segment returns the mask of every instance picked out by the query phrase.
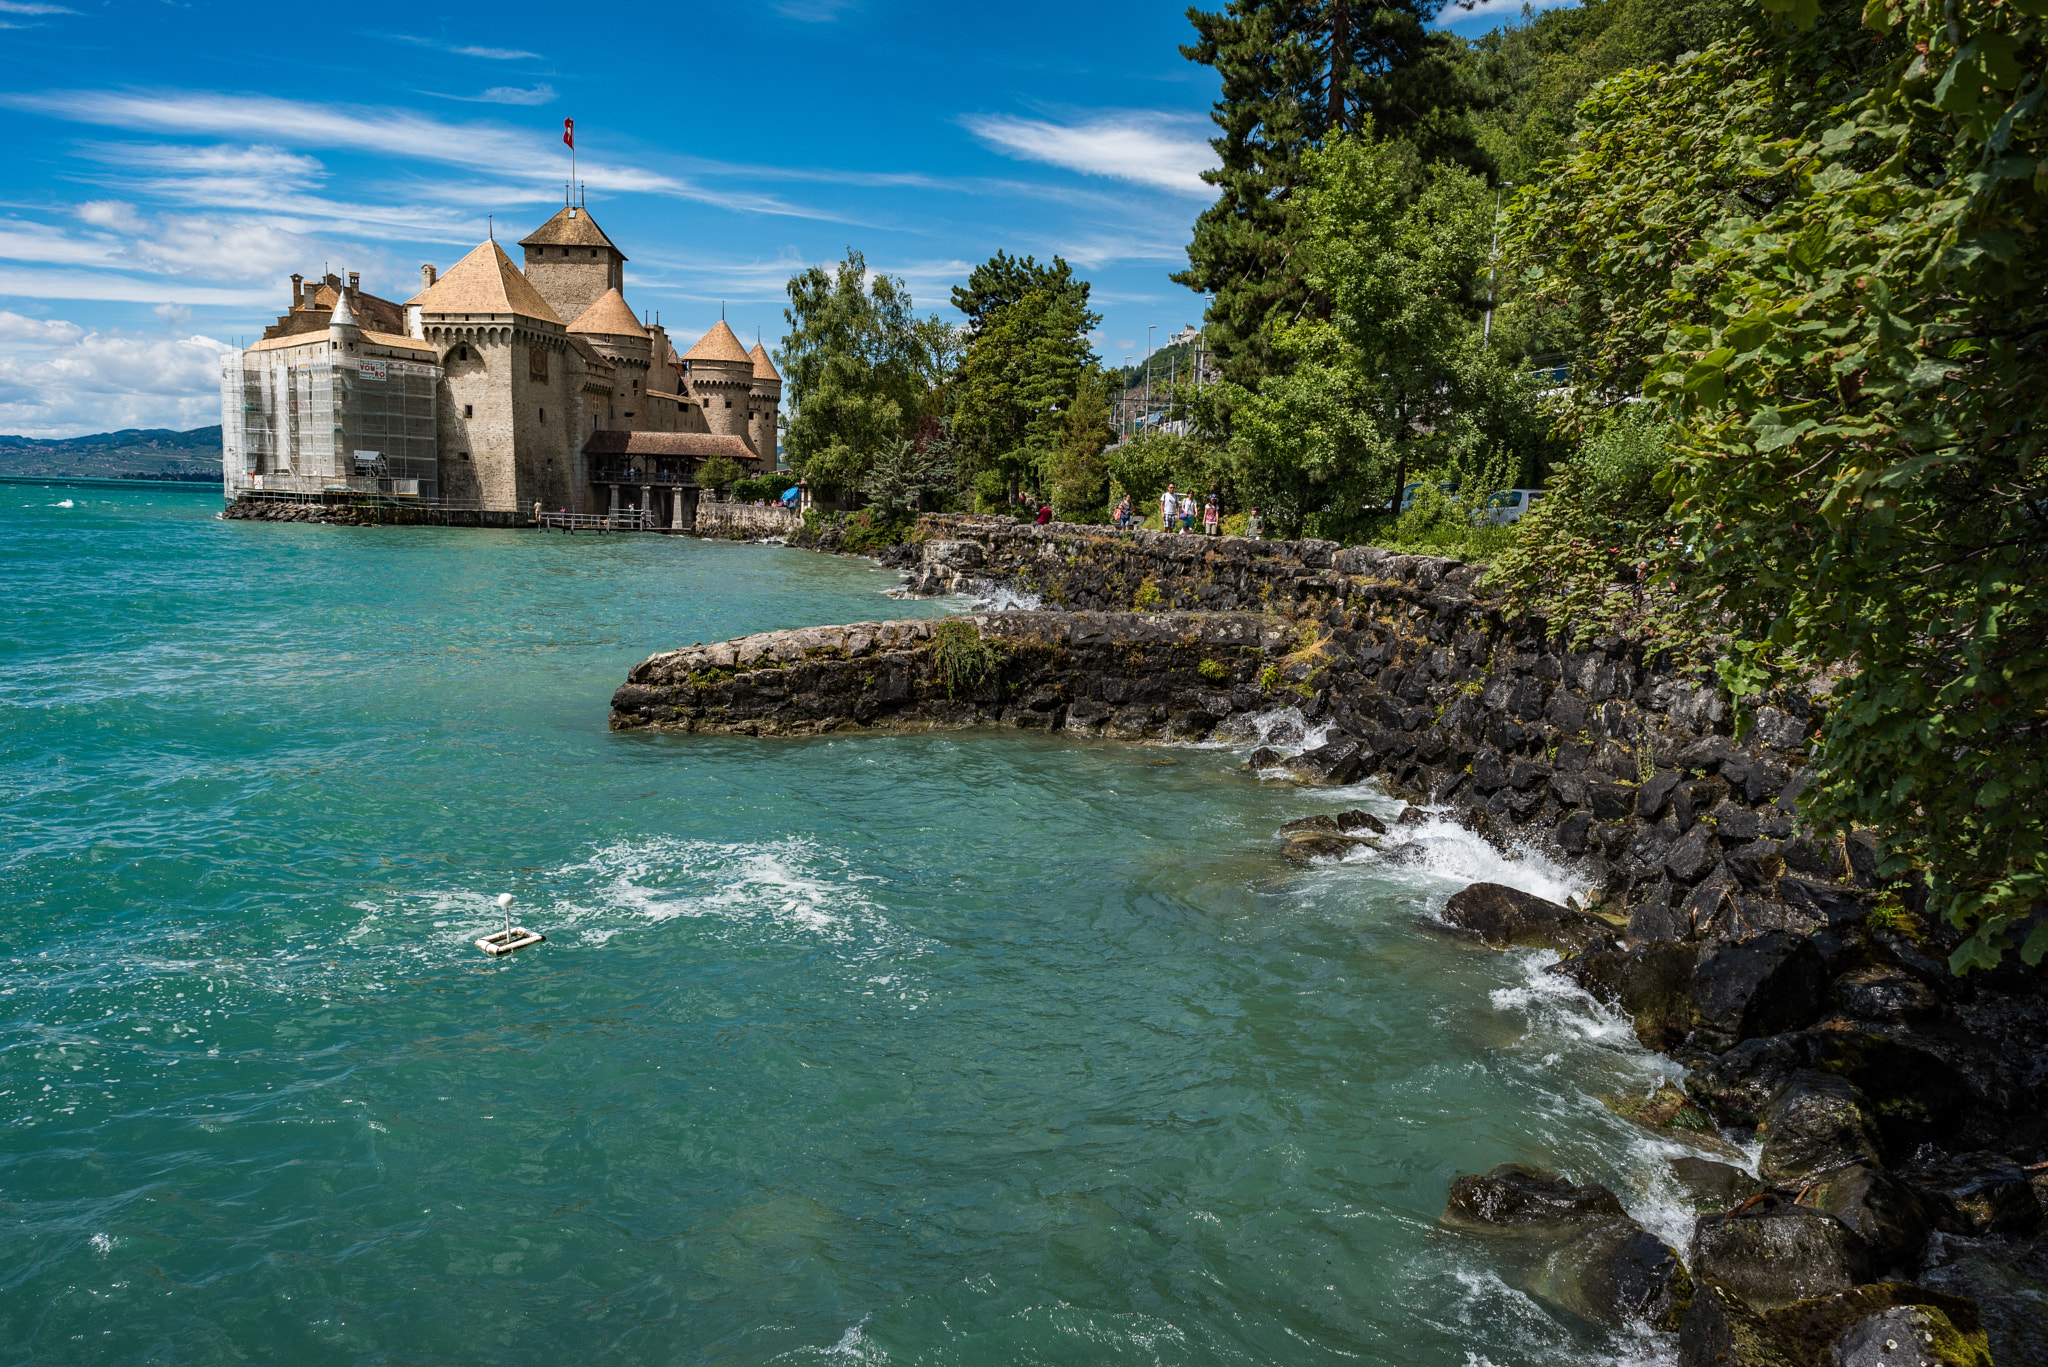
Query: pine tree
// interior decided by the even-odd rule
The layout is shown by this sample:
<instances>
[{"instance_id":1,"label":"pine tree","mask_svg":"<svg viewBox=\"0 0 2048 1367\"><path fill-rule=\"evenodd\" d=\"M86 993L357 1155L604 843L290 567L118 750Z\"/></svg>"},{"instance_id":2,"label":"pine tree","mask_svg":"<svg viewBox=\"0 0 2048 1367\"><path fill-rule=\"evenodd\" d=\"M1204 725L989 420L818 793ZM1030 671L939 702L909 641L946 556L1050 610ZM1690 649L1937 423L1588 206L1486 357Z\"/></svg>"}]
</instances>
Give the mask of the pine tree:
<instances>
[{"instance_id":1,"label":"pine tree","mask_svg":"<svg viewBox=\"0 0 2048 1367\"><path fill-rule=\"evenodd\" d=\"M1380 136L1407 145L1418 165L1436 159L1483 165L1463 116L1475 95L1460 39L1428 27L1439 6L1427 0L1231 0L1221 13L1188 11L1199 40L1180 49L1185 57L1216 69L1223 85L1212 115L1222 134L1211 141L1223 164L1205 176L1221 193L1197 221L1188 252L1190 268L1171 277L1181 285L1215 295L1206 318L1224 377L1251 389L1275 365L1265 325L1296 321L1312 305L1305 264L1294 251L1300 239L1296 193L1302 182L1302 156L1333 133L1358 132L1370 122Z\"/></svg>"}]
</instances>

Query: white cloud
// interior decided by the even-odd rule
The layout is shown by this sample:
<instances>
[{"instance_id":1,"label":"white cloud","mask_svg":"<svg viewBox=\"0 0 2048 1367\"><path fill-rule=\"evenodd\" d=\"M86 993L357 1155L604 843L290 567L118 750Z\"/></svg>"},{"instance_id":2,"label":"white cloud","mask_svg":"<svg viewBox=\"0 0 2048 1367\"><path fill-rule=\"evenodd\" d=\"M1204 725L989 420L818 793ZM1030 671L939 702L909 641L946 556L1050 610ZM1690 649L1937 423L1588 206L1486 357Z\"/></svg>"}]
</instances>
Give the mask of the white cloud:
<instances>
[{"instance_id":1,"label":"white cloud","mask_svg":"<svg viewBox=\"0 0 2048 1367\"><path fill-rule=\"evenodd\" d=\"M0 309L0 347L24 344L51 344L76 342L86 334L84 329L68 321L35 319Z\"/></svg>"},{"instance_id":2,"label":"white cloud","mask_svg":"<svg viewBox=\"0 0 2048 1367\"><path fill-rule=\"evenodd\" d=\"M157 278L143 279L111 272L0 268L0 297L177 304L276 309L281 287L232 289Z\"/></svg>"},{"instance_id":3,"label":"white cloud","mask_svg":"<svg viewBox=\"0 0 2048 1367\"><path fill-rule=\"evenodd\" d=\"M552 102L556 97L556 92L551 85L544 82L530 88L507 87L501 86L487 88L475 97L448 97L476 102L523 106L533 106Z\"/></svg>"},{"instance_id":4,"label":"white cloud","mask_svg":"<svg viewBox=\"0 0 2048 1367\"><path fill-rule=\"evenodd\" d=\"M1202 123L1194 118L1145 112L1119 112L1070 125L1004 115L967 117L962 122L979 138L1012 156L1082 172L1207 197L1215 192L1199 175L1216 164L1215 154L1201 134Z\"/></svg>"},{"instance_id":5,"label":"white cloud","mask_svg":"<svg viewBox=\"0 0 2048 1367\"><path fill-rule=\"evenodd\" d=\"M566 157L557 135L485 122L450 122L404 111L292 100L267 96L174 91L140 92L58 91L0 95L0 104L79 122L144 131L204 136L245 137L305 147L339 148L468 169L552 188L560 185ZM764 196L713 191L677 177L630 164L585 157L578 166L579 178L591 188L617 193L646 193L706 202L732 210L831 220L838 218Z\"/></svg>"},{"instance_id":6,"label":"white cloud","mask_svg":"<svg viewBox=\"0 0 2048 1367\"><path fill-rule=\"evenodd\" d=\"M536 60L540 58L540 54L527 51L486 46L450 44L446 42L413 35L399 34L381 34L376 36L390 40L481 59L502 61L515 60Z\"/></svg>"},{"instance_id":7,"label":"white cloud","mask_svg":"<svg viewBox=\"0 0 2048 1367\"><path fill-rule=\"evenodd\" d=\"M1576 4L1578 0L1451 0L1442 7L1437 16L1437 23L1445 25L1454 25L1471 19L1520 14L1525 6L1533 10L1544 10Z\"/></svg>"},{"instance_id":8,"label":"white cloud","mask_svg":"<svg viewBox=\"0 0 2048 1367\"><path fill-rule=\"evenodd\" d=\"M776 0L772 7L780 16L805 22L834 22L844 12L857 7L853 0Z\"/></svg>"},{"instance_id":9,"label":"white cloud","mask_svg":"<svg viewBox=\"0 0 2048 1367\"><path fill-rule=\"evenodd\" d=\"M88 332L68 322L35 320L0 311L0 431L50 437L134 427L165 427L187 429L219 421L219 358L229 348L208 337L150 338Z\"/></svg>"},{"instance_id":10,"label":"white cloud","mask_svg":"<svg viewBox=\"0 0 2048 1367\"><path fill-rule=\"evenodd\" d=\"M75 14L79 11L57 5L40 3L23 3L18 0L0 0L0 13L28 15L44 15Z\"/></svg>"},{"instance_id":11,"label":"white cloud","mask_svg":"<svg viewBox=\"0 0 2048 1367\"><path fill-rule=\"evenodd\" d=\"M111 264L119 254L119 240L102 234L83 239L50 226L17 219L0 220L0 259L41 264L84 266Z\"/></svg>"}]
</instances>

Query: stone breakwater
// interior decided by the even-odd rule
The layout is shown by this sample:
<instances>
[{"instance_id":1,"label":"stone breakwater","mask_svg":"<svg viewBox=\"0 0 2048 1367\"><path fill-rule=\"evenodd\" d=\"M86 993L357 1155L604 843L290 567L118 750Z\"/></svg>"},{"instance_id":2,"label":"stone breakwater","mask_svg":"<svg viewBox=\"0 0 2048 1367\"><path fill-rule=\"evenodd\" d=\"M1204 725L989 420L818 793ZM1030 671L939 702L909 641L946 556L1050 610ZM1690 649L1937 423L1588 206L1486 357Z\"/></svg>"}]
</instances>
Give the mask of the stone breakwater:
<instances>
[{"instance_id":1,"label":"stone breakwater","mask_svg":"<svg viewBox=\"0 0 2048 1367\"><path fill-rule=\"evenodd\" d=\"M1357 584L1470 597L1484 572L1482 567L1439 557L1408 555L1317 540L1281 541L1136 532L1120 534L1101 526L1019 524L1008 518L932 514L920 519L917 539L881 558L907 572L905 590L916 597L968 593L981 583L1038 595L1048 606L1096 610L1288 610L1294 604L1341 595Z\"/></svg>"},{"instance_id":2,"label":"stone breakwater","mask_svg":"<svg viewBox=\"0 0 2048 1367\"><path fill-rule=\"evenodd\" d=\"M1512 1166L1458 1180L1443 1223L1467 1236L1546 1250L1529 1290L1585 1320L1675 1329L1681 1364L1828 1364L1907 1344L1926 1362L2048 1362L2048 997L2042 973L2015 963L1959 980L1945 969L1945 927L1917 923L1919 887L1880 878L1870 832L1823 839L1799 821L1815 718L1797 697L1758 709L1746 734L1716 688L1640 643L1610 637L1579 648L1486 596L1477 567L1356 548L1026 527L990 519L928 519L924 541L897 554L917 592L1002 585L1072 605L1252 604L1267 611L1054 610L773 633L651 657L613 697L612 725L795 734L847 728L995 724L1142 739L1265 734L1278 714L1313 734L1251 755L1251 768L1334 785L1368 776L1509 849L1540 845L1582 868L1592 890L1583 904L1561 905L1484 883L1452 897L1439 929L1481 946L1550 945L1564 956L1553 970L1630 1020L1640 1040L1683 1066L1683 1086L1600 1100L1633 1124L1693 1153L1672 1165L1699 1214L1684 1250L1666 1247L1625 1214L1612 1192ZM1419 805L1388 827L1357 811L1290 825L1277 849L1293 858L1398 857Z\"/></svg>"},{"instance_id":3,"label":"stone breakwater","mask_svg":"<svg viewBox=\"0 0 2048 1367\"><path fill-rule=\"evenodd\" d=\"M533 525L531 519L511 511L445 509L384 504L315 501L243 496L227 504L220 514L223 519L273 522L318 523L341 526L427 525L468 527L509 528Z\"/></svg>"},{"instance_id":4,"label":"stone breakwater","mask_svg":"<svg viewBox=\"0 0 2048 1367\"><path fill-rule=\"evenodd\" d=\"M610 724L617 731L648 727L795 736L858 727L909 728L1002 724L1031 729L1105 733L1128 738L1205 736L1223 716L1263 705L1257 682L1267 661L1290 637L1285 622L1255 614L1142 614L1015 612L947 619L853 624L765 634L655 655L637 666L613 697Z\"/></svg>"},{"instance_id":5,"label":"stone breakwater","mask_svg":"<svg viewBox=\"0 0 2048 1367\"><path fill-rule=\"evenodd\" d=\"M791 536L803 527L801 516L778 506L700 501L697 506L694 526L689 534L702 538L746 541Z\"/></svg>"}]
</instances>

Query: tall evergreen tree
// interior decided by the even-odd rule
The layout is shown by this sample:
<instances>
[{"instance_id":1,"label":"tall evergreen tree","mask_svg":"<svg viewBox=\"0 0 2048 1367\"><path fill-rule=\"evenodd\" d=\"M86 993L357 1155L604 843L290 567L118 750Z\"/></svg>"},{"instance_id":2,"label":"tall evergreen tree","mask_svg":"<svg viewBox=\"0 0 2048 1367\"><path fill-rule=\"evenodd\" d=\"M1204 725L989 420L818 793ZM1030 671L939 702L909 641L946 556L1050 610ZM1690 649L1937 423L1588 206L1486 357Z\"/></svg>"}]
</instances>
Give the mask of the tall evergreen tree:
<instances>
[{"instance_id":1,"label":"tall evergreen tree","mask_svg":"<svg viewBox=\"0 0 2048 1367\"><path fill-rule=\"evenodd\" d=\"M1302 157L1333 134L1356 133L1371 123L1380 137L1408 146L1417 166L1434 159L1484 165L1463 116L1476 92L1459 38L1428 27L1440 5L1434 0L1230 0L1223 12L1188 11L1198 41L1180 48L1185 57L1216 69L1223 89L1211 115L1222 134L1211 141L1223 164L1204 177L1219 188L1218 200L1198 218L1188 252L1190 267L1172 279L1215 297L1208 311L1211 341L1226 379L1250 388L1275 365L1267 323L1285 324L1301 317L1311 304L1306 265L1295 250L1300 238L1298 190L1303 181Z\"/></svg>"}]
</instances>

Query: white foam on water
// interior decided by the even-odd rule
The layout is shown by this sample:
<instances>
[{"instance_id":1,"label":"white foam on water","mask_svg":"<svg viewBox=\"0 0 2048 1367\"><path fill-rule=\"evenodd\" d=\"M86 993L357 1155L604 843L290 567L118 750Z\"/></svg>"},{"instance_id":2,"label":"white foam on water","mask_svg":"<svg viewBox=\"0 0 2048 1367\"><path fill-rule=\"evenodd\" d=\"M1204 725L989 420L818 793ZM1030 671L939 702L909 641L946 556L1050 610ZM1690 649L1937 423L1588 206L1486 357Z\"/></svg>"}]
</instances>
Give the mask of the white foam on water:
<instances>
[{"instance_id":1,"label":"white foam on water","mask_svg":"<svg viewBox=\"0 0 2048 1367\"><path fill-rule=\"evenodd\" d=\"M44 506L67 509L75 508L75 504L74 500L68 498L58 502L46 505Z\"/></svg>"},{"instance_id":2,"label":"white foam on water","mask_svg":"<svg viewBox=\"0 0 2048 1367\"><path fill-rule=\"evenodd\" d=\"M1419 825L1395 826L1381 841L1381 850L1361 846L1347 862L1370 862L1383 866L1385 879L1397 886L1406 886L1423 895L1431 915L1438 913L1451 894L1474 883L1497 883L1559 903L1584 895L1591 883L1584 875L1565 867L1541 851L1511 848L1508 852L1454 823L1433 815ZM1354 791L1363 796L1383 795L1370 788L1330 790L1331 799L1341 802Z\"/></svg>"},{"instance_id":3,"label":"white foam on water","mask_svg":"<svg viewBox=\"0 0 2048 1367\"><path fill-rule=\"evenodd\" d=\"M1043 600L1040 595L1019 591L1003 586L976 581L964 593L953 595L967 600L967 610L981 612L1035 611L1042 609Z\"/></svg>"}]
</instances>

